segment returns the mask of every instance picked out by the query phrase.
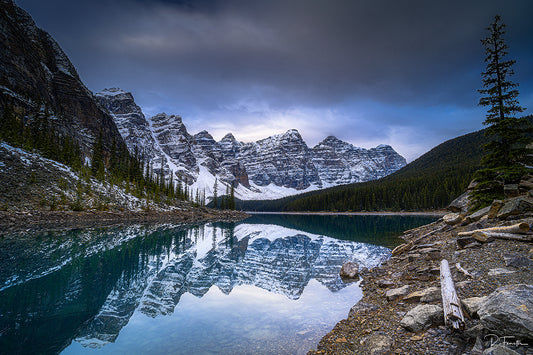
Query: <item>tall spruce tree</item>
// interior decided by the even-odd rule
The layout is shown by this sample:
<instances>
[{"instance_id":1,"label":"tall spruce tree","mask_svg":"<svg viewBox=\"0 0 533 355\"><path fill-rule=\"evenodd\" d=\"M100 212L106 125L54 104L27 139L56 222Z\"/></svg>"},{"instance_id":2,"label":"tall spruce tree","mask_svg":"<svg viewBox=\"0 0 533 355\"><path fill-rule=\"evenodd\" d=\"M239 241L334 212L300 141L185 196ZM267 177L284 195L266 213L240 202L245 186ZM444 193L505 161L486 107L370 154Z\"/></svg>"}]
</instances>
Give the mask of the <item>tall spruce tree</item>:
<instances>
[{"instance_id":1,"label":"tall spruce tree","mask_svg":"<svg viewBox=\"0 0 533 355\"><path fill-rule=\"evenodd\" d=\"M213 188L213 208L218 208L218 188L218 182L217 178L215 178L215 182Z\"/></svg>"},{"instance_id":2,"label":"tall spruce tree","mask_svg":"<svg viewBox=\"0 0 533 355\"><path fill-rule=\"evenodd\" d=\"M483 81L483 89L479 90L482 95L478 105L488 106L486 118L483 123L488 126L485 134L492 139L485 146L485 155L482 160L484 168L476 172L475 179L478 184L474 192L474 197L477 202L478 207L489 204L494 199L503 197L503 184L514 182L527 172L526 163L533 151L526 146L532 141L528 133L533 132L533 128L530 121L526 117L516 118L516 114L524 111L517 99L519 92L517 88L518 84L512 82L510 78L514 73L512 67L517 61L506 59L508 47L504 40L505 26L497 14L488 28L489 35L481 41L485 48L486 58L486 70L482 73Z\"/></svg>"}]
</instances>

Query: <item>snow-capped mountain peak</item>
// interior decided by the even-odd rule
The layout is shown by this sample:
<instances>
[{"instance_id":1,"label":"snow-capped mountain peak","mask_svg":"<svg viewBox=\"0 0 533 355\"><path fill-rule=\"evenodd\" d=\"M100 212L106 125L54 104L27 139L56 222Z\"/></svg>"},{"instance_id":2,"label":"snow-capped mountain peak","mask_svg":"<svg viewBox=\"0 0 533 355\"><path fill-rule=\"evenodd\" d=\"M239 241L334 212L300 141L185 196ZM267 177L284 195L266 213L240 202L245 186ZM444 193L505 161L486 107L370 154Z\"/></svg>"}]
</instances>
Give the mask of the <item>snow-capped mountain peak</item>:
<instances>
[{"instance_id":1,"label":"snow-capped mountain peak","mask_svg":"<svg viewBox=\"0 0 533 355\"><path fill-rule=\"evenodd\" d=\"M405 159L399 155L389 145L383 145L370 149L356 147L333 136L329 136L313 148L309 148L298 131L294 129L253 142L243 143L237 141L232 133L228 133L218 143L206 129L191 136L180 116L161 113L146 120L140 109L135 103L132 94L117 88L110 88L95 95L99 101L112 115L129 148L145 152L145 158L156 168L162 168L168 179L172 172L177 179L187 183L190 191L201 191L209 199L213 193L215 181L220 195L224 194L232 184L235 188L235 197L242 199L272 199L341 184L366 181L379 178L398 170L406 164Z\"/></svg>"}]
</instances>

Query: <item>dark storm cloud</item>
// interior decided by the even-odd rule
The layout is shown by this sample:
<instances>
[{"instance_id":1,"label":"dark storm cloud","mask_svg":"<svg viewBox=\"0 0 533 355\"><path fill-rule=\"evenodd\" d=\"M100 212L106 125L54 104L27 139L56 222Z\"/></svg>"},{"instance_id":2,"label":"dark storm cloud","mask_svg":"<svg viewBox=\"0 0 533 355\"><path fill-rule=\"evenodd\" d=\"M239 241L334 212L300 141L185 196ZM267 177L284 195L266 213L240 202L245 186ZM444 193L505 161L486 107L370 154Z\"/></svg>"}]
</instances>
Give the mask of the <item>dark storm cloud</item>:
<instances>
[{"instance_id":1,"label":"dark storm cloud","mask_svg":"<svg viewBox=\"0 0 533 355\"><path fill-rule=\"evenodd\" d=\"M483 63L483 50L479 42L495 14L501 14L508 27L508 38L512 57L518 59L515 80L520 82L526 101L533 103L531 82L533 50L533 28L530 24L531 1L383 1L324 0L220 1L158 1L136 0L109 1L19 0L18 4L29 11L39 25L56 37L78 68L82 77L91 89L98 90L105 86L120 86L132 92L147 111L173 110L196 117L206 123L225 112L240 119L276 117L280 120L301 117L302 124L323 115L337 114L345 124L331 119L331 127L338 127L337 136L349 128L354 131L350 141L363 140L364 132L354 127L368 127L367 133L377 137L392 137L387 132L419 126L442 136L445 128L437 120L448 118L454 124L465 120L463 131L480 127L479 109L475 108Z\"/></svg>"}]
</instances>

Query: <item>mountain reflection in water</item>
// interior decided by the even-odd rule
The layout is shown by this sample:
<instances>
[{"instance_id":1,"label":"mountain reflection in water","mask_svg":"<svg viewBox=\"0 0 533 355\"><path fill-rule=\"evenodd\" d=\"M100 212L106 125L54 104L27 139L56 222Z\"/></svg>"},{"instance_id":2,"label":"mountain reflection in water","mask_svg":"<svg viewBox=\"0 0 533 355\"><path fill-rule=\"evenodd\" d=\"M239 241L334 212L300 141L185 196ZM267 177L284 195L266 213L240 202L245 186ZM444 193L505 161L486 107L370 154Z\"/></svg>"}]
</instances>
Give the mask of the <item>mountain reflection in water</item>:
<instances>
[{"instance_id":1,"label":"mountain reflection in water","mask_svg":"<svg viewBox=\"0 0 533 355\"><path fill-rule=\"evenodd\" d=\"M78 230L37 235L5 235L0 241L0 300L0 353L59 353L77 353L97 348L106 352L189 352L246 353L251 345L259 352L305 352L329 329L339 320L345 317L349 308L361 297L358 284L345 284L338 276L339 267L346 261L356 261L362 266L373 267L389 256L389 249L377 245L333 238L283 226L278 219L270 224L267 215L237 223L212 223L195 226L139 226ZM248 345L239 344L240 339Z\"/></svg>"}]
</instances>

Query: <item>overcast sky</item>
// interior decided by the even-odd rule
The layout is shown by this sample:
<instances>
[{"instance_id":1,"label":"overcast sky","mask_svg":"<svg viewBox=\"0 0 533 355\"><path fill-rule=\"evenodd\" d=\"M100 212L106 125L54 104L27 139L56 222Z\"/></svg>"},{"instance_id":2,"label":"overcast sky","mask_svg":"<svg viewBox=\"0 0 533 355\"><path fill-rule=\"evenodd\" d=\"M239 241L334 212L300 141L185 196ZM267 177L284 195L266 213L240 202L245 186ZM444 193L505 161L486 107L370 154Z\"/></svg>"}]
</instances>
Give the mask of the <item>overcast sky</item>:
<instances>
[{"instance_id":1,"label":"overcast sky","mask_svg":"<svg viewBox=\"0 0 533 355\"><path fill-rule=\"evenodd\" d=\"M524 114L533 114L533 0L476 1L322 0L218 0L185 1L145 0L16 0L34 19L38 26L51 33L69 56L85 84L94 92L111 87L118 87L131 92L147 116L162 112L181 115L190 133L206 129L218 140L231 131L240 141L251 141L297 128L310 147L331 134L357 146L369 148L382 143L389 144L410 161L443 141L482 128L486 109L478 106L481 72L484 68L484 50L480 42L495 14L500 14L507 25L506 39L510 47L509 58L517 60L513 80L520 84L520 103L529 109Z\"/></svg>"}]
</instances>

